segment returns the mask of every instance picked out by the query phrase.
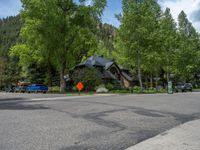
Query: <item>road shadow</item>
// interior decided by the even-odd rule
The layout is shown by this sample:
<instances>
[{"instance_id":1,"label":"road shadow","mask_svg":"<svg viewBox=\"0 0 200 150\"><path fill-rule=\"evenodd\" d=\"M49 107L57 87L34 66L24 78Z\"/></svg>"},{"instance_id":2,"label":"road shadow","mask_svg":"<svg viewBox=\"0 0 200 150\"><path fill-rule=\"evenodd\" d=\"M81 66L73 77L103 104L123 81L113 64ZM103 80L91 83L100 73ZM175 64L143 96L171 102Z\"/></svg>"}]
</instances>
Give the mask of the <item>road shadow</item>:
<instances>
[{"instance_id":1,"label":"road shadow","mask_svg":"<svg viewBox=\"0 0 200 150\"><path fill-rule=\"evenodd\" d=\"M21 101L26 99L22 97L18 97L6 98L1 98L0 96L0 102L9 101Z\"/></svg>"},{"instance_id":2,"label":"road shadow","mask_svg":"<svg viewBox=\"0 0 200 150\"><path fill-rule=\"evenodd\" d=\"M74 146L66 147L59 149L62 150L90 150L90 149L90 148L82 146L78 146L76 145ZM91 149L91 150L95 150L93 149Z\"/></svg>"},{"instance_id":3,"label":"road shadow","mask_svg":"<svg viewBox=\"0 0 200 150\"><path fill-rule=\"evenodd\" d=\"M36 110L45 109L49 109L49 108L39 104L27 104L26 102L20 101L9 101L11 102L6 102L0 103L0 110Z\"/></svg>"}]
</instances>

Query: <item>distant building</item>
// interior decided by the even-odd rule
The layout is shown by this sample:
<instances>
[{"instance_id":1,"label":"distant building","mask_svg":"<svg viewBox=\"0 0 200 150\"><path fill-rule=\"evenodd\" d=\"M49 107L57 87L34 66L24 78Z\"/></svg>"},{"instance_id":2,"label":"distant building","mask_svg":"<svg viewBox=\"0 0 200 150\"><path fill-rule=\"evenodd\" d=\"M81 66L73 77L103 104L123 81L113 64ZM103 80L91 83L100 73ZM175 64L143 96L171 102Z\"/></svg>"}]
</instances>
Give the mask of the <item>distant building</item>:
<instances>
[{"instance_id":1,"label":"distant building","mask_svg":"<svg viewBox=\"0 0 200 150\"><path fill-rule=\"evenodd\" d=\"M87 67L88 68L94 68L98 69L98 70L101 74L102 80L106 83L116 83L121 85L122 86L127 88L133 86L133 78L129 75L128 70L123 69L113 61L105 58L103 57L96 56L92 56L85 61L81 63L76 66L75 66L74 70L79 70Z\"/></svg>"}]
</instances>

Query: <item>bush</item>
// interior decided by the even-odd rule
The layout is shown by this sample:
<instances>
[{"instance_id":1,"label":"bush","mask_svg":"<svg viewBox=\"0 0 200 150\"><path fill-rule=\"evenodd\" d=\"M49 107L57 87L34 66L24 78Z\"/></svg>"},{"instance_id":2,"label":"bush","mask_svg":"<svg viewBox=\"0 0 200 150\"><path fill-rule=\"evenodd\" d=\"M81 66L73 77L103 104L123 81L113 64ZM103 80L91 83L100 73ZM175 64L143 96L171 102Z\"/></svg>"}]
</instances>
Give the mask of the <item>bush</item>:
<instances>
[{"instance_id":1,"label":"bush","mask_svg":"<svg viewBox=\"0 0 200 150\"><path fill-rule=\"evenodd\" d=\"M123 94L127 93L131 93L129 89L117 89L119 90L114 90L110 92L113 93L120 93L122 94L125 93Z\"/></svg>"},{"instance_id":2,"label":"bush","mask_svg":"<svg viewBox=\"0 0 200 150\"><path fill-rule=\"evenodd\" d=\"M154 88L147 88L149 89L145 89L143 92L143 93L150 94L157 93L156 89Z\"/></svg>"},{"instance_id":3,"label":"bush","mask_svg":"<svg viewBox=\"0 0 200 150\"><path fill-rule=\"evenodd\" d=\"M167 91L168 90L164 88L160 88L158 92L161 93L166 93Z\"/></svg>"},{"instance_id":4,"label":"bush","mask_svg":"<svg viewBox=\"0 0 200 150\"><path fill-rule=\"evenodd\" d=\"M74 87L73 85L72 90L73 91L78 91L75 85Z\"/></svg>"},{"instance_id":5,"label":"bush","mask_svg":"<svg viewBox=\"0 0 200 150\"><path fill-rule=\"evenodd\" d=\"M129 90L133 93L141 93L141 87L137 86L133 86L135 87L129 88Z\"/></svg>"},{"instance_id":6,"label":"bush","mask_svg":"<svg viewBox=\"0 0 200 150\"><path fill-rule=\"evenodd\" d=\"M106 88L110 91L114 89L114 85L109 83L109 84L106 85Z\"/></svg>"},{"instance_id":7,"label":"bush","mask_svg":"<svg viewBox=\"0 0 200 150\"><path fill-rule=\"evenodd\" d=\"M156 88L151 88L143 89L141 92L141 88L139 86L135 86L131 88L128 89L133 93L136 93L141 94L139 93L143 94L141 93L146 94L160 93L164 93L167 91L165 89L161 88L157 91Z\"/></svg>"},{"instance_id":8,"label":"bush","mask_svg":"<svg viewBox=\"0 0 200 150\"><path fill-rule=\"evenodd\" d=\"M95 90L96 90L100 88L105 88L107 87L103 84L101 84L97 86L96 85Z\"/></svg>"},{"instance_id":9,"label":"bush","mask_svg":"<svg viewBox=\"0 0 200 150\"><path fill-rule=\"evenodd\" d=\"M82 82L84 85L84 90L89 91L94 91L96 87L102 83L101 74L99 71L93 68L85 68L77 70L73 73L72 78L75 84L79 83L77 82Z\"/></svg>"},{"instance_id":10,"label":"bush","mask_svg":"<svg viewBox=\"0 0 200 150\"><path fill-rule=\"evenodd\" d=\"M60 91L60 87L58 86L52 86L54 87L49 87L49 92L52 93L59 93Z\"/></svg>"}]
</instances>

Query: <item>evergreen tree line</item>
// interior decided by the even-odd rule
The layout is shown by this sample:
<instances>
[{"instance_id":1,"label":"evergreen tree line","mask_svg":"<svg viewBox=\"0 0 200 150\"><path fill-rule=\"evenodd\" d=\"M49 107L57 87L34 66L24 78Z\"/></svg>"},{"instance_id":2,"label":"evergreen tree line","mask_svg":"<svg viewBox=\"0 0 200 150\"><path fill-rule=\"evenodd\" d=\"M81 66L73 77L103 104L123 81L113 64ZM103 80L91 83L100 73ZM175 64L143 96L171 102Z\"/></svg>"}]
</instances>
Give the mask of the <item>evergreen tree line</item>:
<instances>
[{"instance_id":1,"label":"evergreen tree line","mask_svg":"<svg viewBox=\"0 0 200 150\"><path fill-rule=\"evenodd\" d=\"M19 60L17 59L19 58L13 58L9 57L9 53L8 52L10 48L11 47L17 43L15 42L20 42L19 34L21 26L22 25L20 21L20 16L18 15L19 16L4 18L6 19L0 19L0 90L4 87L6 83L13 83L17 82L20 78L20 69L18 65L17 64Z\"/></svg>"}]
</instances>

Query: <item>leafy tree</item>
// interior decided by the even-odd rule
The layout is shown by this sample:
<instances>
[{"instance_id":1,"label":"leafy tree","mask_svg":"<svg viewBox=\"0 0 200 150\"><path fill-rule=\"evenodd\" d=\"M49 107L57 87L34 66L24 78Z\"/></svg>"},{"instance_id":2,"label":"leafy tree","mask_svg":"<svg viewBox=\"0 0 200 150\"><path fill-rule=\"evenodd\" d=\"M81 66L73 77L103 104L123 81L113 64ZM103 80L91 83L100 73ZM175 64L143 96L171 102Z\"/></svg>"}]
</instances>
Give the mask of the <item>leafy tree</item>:
<instances>
[{"instance_id":1,"label":"leafy tree","mask_svg":"<svg viewBox=\"0 0 200 150\"><path fill-rule=\"evenodd\" d=\"M144 56L148 51L152 51L154 47L154 39L156 28L158 25L158 18L160 14L160 7L157 2L156 0L149 0L139 1L135 0L131 1L124 0L123 3L123 15L120 19L121 23L118 34L117 44L120 49L119 51L123 51L124 52L119 52L119 54L123 54L123 60L127 61L130 69L135 68L137 68L138 79L139 79L141 89L143 88L142 77L142 66L144 63Z\"/></svg>"},{"instance_id":2,"label":"leafy tree","mask_svg":"<svg viewBox=\"0 0 200 150\"><path fill-rule=\"evenodd\" d=\"M91 90L95 90L95 86L96 87L102 83L101 73L96 70L97 69L89 68L83 68L85 69L75 70L75 71L72 76L73 80L75 83L76 85L79 82L83 82L84 86L85 86L85 90L89 91Z\"/></svg>"},{"instance_id":3,"label":"leafy tree","mask_svg":"<svg viewBox=\"0 0 200 150\"><path fill-rule=\"evenodd\" d=\"M166 75L167 82L171 81L170 80L170 74L173 73L173 62L175 54L176 49L178 48L177 46L178 40L177 29L176 24L170 12L170 9L168 8L167 7L164 13L163 12L163 17L161 18L160 29L160 33L158 37L159 38L161 39L161 43L160 48L161 46L162 62L162 69L165 71Z\"/></svg>"},{"instance_id":4,"label":"leafy tree","mask_svg":"<svg viewBox=\"0 0 200 150\"><path fill-rule=\"evenodd\" d=\"M163 58L161 53L159 53L159 50L161 49L154 49L151 51L149 51L144 54L144 62L142 66L143 71L151 77L149 77L150 79L150 87L153 88L153 81L155 78L155 82L156 88L157 90L158 82L159 78L162 67L163 62L162 64Z\"/></svg>"},{"instance_id":5,"label":"leafy tree","mask_svg":"<svg viewBox=\"0 0 200 150\"><path fill-rule=\"evenodd\" d=\"M199 64L200 66L200 45L199 34L188 19L186 14L182 11L178 18L178 27L173 19L169 7L162 13L156 0L123 0L123 14L117 15L121 25L119 29L107 24L102 24L100 19L107 0L92 0L89 6L87 0L74 1L70 0L22 0L23 7L21 15L0 19L0 89L7 84L18 82L18 80L30 80L31 82L48 83L51 87L51 82L54 75L60 73L60 91L63 92L65 87L64 75L68 74L70 69L86 57L93 55L102 55L112 59L116 59L119 64L130 70L133 76L137 76L140 82L141 90L144 78L147 84L150 81L151 88L153 85L153 79L160 77L164 77L163 82L170 81L170 74L174 74L176 80L189 81L197 82L195 78L200 74ZM159 80L156 80L156 86Z\"/></svg>"},{"instance_id":6,"label":"leafy tree","mask_svg":"<svg viewBox=\"0 0 200 150\"><path fill-rule=\"evenodd\" d=\"M192 78L193 78L195 73L198 68L199 56L199 36L196 31L191 22L187 19L187 15L186 15L183 10L179 15L178 17L179 25L179 43L178 41L179 48L176 52L175 62L176 70L176 74L180 76L182 80L186 81L191 79Z\"/></svg>"},{"instance_id":7,"label":"leafy tree","mask_svg":"<svg viewBox=\"0 0 200 150\"><path fill-rule=\"evenodd\" d=\"M96 0L93 0L91 5L88 6L84 5L84 0L79 1L82 3L78 4L71 0L37 0L39 1L31 0L22 0L23 8L22 14L25 23L22 29L22 36L24 39L25 44L29 46L29 52L35 56L39 56L38 59L44 58L49 61L53 60L53 64L55 64L60 73L60 91L64 92L65 87L65 83L64 76L71 68L76 62L76 58L80 56L83 50L88 49L92 46L95 40L94 33L96 29L96 24L99 19L106 4L105 0L100 1Z\"/></svg>"}]
</instances>

